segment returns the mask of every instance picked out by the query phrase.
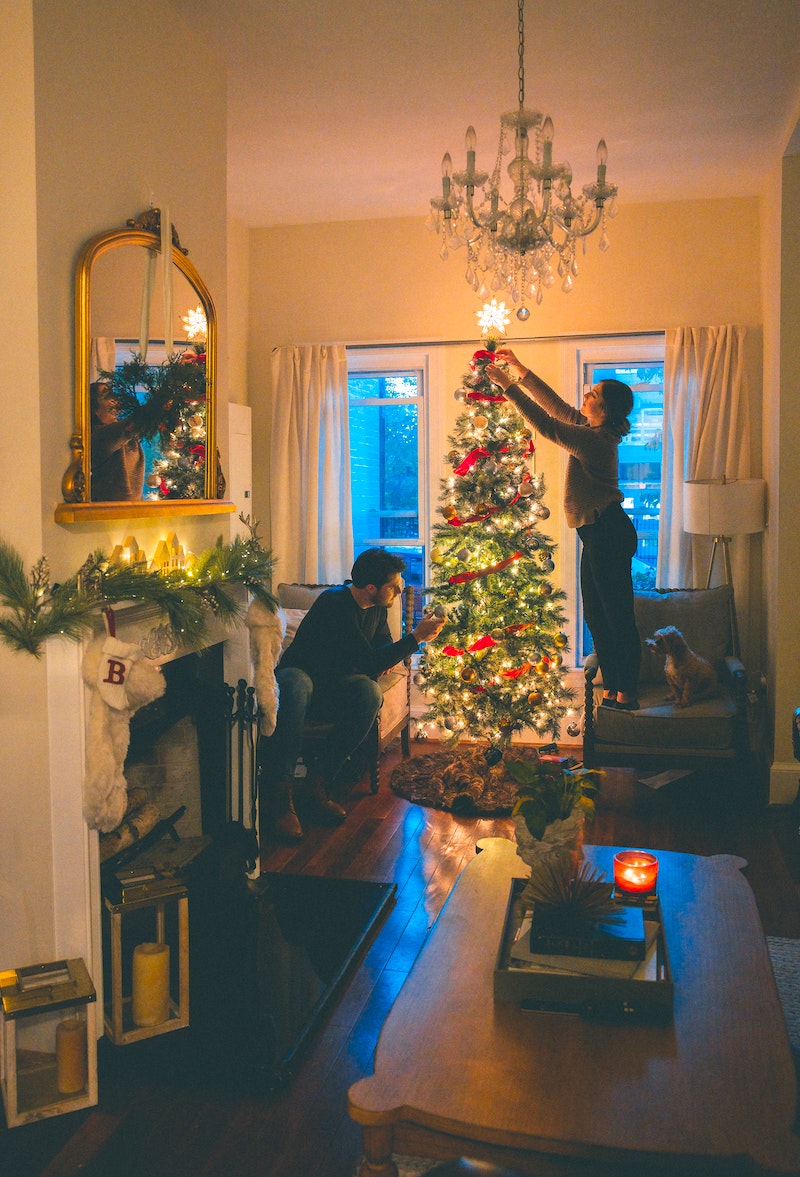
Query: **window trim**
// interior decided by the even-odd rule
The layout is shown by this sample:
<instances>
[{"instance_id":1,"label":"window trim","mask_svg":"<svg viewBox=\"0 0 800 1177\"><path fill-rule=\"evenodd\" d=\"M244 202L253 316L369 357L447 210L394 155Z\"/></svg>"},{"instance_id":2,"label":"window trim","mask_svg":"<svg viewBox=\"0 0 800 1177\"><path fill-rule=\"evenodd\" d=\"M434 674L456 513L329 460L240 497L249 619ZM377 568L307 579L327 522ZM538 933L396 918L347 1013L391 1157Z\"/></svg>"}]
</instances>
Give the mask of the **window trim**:
<instances>
[{"instance_id":1,"label":"window trim","mask_svg":"<svg viewBox=\"0 0 800 1177\"><path fill-rule=\"evenodd\" d=\"M409 348L379 345L346 349L348 373L368 372L381 374L414 371L422 373L422 396L418 398L419 520L419 544L423 547L424 567L424 580L428 574L433 499L432 472L435 468L434 454L439 462L446 445L444 411L445 364L441 349ZM402 541L396 541L393 546L402 546ZM408 541L404 546L417 546Z\"/></svg>"}]
</instances>

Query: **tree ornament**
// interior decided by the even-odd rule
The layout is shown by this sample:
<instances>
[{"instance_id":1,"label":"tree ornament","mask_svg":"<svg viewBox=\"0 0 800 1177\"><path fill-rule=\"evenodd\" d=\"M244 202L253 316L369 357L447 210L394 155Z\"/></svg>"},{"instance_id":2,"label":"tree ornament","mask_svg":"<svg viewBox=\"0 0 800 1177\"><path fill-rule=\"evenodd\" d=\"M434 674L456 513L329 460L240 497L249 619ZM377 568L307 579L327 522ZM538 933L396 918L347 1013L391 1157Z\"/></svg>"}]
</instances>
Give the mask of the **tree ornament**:
<instances>
[{"instance_id":1,"label":"tree ornament","mask_svg":"<svg viewBox=\"0 0 800 1177\"><path fill-rule=\"evenodd\" d=\"M431 551L430 556L432 564L438 564L442 563L443 559L443 552L438 547L434 547Z\"/></svg>"},{"instance_id":2,"label":"tree ornament","mask_svg":"<svg viewBox=\"0 0 800 1177\"><path fill-rule=\"evenodd\" d=\"M457 513L455 507L451 504L446 504L440 508L440 512L447 521L457 517Z\"/></svg>"},{"instance_id":3,"label":"tree ornament","mask_svg":"<svg viewBox=\"0 0 800 1177\"><path fill-rule=\"evenodd\" d=\"M456 450L450 450L447 456L448 463L452 466L459 464L460 460L460 453Z\"/></svg>"},{"instance_id":4,"label":"tree ornament","mask_svg":"<svg viewBox=\"0 0 800 1177\"><path fill-rule=\"evenodd\" d=\"M568 645L568 639L566 635L562 633L558 633L554 636L553 641L555 646L562 649Z\"/></svg>"},{"instance_id":5,"label":"tree ornament","mask_svg":"<svg viewBox=\"0 0 800 1177\"><path fill-rule=\"evenodd\" d=\"M549 661L545 656L534 664L534 669L537 674L541 676L547 673L549 666Z\"/></svg>"},{"instance_id":6,"label":"tree ornament","mask_svg":"<svg viewBox=\"0 0 800 1177\"><path fill-rule=\"evenodd\" d=\"M444 720L444 726L446 730L451 731L455 730L457 723L455 718L451 716L447 716Z\"/></svg>"},{"instance_id":7,"label":"tree ornament","mask_svg":"<svg viewBox=\"0 0 800 1177\"><path fill-rule=\"evenodd\" d=\"M548 555L541 561L541 567L543 572L548 574L553 572L555 568L554 562Z\"/></svg>"},{"instance_id":8,"label":"tree ornament","mask_svg":"<svg viewBox=\"0 0 800 1177\"><path fill-rule=\"evenodd\" d=\"M550 656L550 664L552 668L560 668L563 663L563 659L560 653L555 653Z\"/></svg>"},{"instance_id":9,"label":"tree ornament","mask_svg":"<svg viewBox=\"0 0 800 1177\"><path fill-rule=\"evenodd\" d=\"M523 481L518 488L518 493L521 497L526 498L535 495L535 489L530 481Z\"/></svg>"},{"instance_id":10,"label":"tree ornament","mask_svg":"<svg viewBox=\"0 0 800 1177\"><path fill-rule=\"evenodd\" d=\"M541 581L537 587L537 591L538 595L545 598L550 596L553 591L553 587L546 581Z\"/></svg>"},{"instance_id":11,"label":"tree ornament","mask_svg":"<svg viewBox=\"0 0 800 1177\"><path fill-rule=\"evenodd\" d=\"M458 560L462 562L467 562L470 558L470 553L469 549L465 548L461 548L456 554Z\"/></svg>"},{"instance_id":12,"label":"tree ornament","mask_svg":"<svg viewBox=\"0 0 800 1177\"><path fill-rule=\"evenodd\" d=\"M485 415L481 414L477 414L473 419L474 426L478 429L485 429L488 424L488 419Z\"/></svg>"},{"instance_id":13,"label":"tree ornament","mask_svg":"<svg viewBox=\"0 0 800 1177\"><path fill-rule=\"evenodd\" d=\"M461 670L460 677L463 682L473 682L477 676L476 671L471 667L465 667Z\"/></svg>"},{"instance_id":14,"label":"tree ornament","mask_svg":"<svg viewBox=\"0 0 800 1177\"><path fill-rule=\"evenodd\" d=\"M537 511L538 518L543 521L549 519L551 513L549 508L545 505L539 504Z\"/></svg>"},{"instance_id":15,"label":"tree ornament","mask_svg":"<svg viewBox=\"0 0 800 1177\"><path fill-rule=\"evenodd\" d=\"M424 675L418 672L416 672L413 677L413 681L416 686L421 687L425 685L426 679Z\"/></svg>"},{"instance_id":16,"label":"tree ornament","mask_svg":"<svg viewBox=\"0 0 800 1177\"><path fill-rule=\"evenodd\" d=\"M542 692L538 690L534 690L527 695L527 702L532 708L540 706L543 700L543 696Z\"/></svg>"},{"instance_id":17,"label":"tree ornament","mask_svg":"<svg viewBox=\"0 0 800 1177\"><path fill-rule=\"evenodd\" d=\"M580 725L575 722L570 722L567 727L567 732L570 737L576 737L580 735Z\"/></svg>"},{"instance_id":18,"label":"tree ornament","mask_svg":"<svg viewBox=\"0 0 800 1177\"><path fill-rule=\"evenodd\" d=\"M495 628L491 630L490 635L495 642L500 642L504 640L506 636L506 631L501 628Z\"/></svg>"},{"instance_id":19,"label":"tree ornament","mask_svg":"<svg viewBox=\"0 0 800 1177\"><path fill-rule=\"evenodd\" d=\"M484 755L486 762L489 767L492 767L499 763L502 759L502 750L496 747L491 747L491 746L485 750Z\"/></svg>"}]
</instances>

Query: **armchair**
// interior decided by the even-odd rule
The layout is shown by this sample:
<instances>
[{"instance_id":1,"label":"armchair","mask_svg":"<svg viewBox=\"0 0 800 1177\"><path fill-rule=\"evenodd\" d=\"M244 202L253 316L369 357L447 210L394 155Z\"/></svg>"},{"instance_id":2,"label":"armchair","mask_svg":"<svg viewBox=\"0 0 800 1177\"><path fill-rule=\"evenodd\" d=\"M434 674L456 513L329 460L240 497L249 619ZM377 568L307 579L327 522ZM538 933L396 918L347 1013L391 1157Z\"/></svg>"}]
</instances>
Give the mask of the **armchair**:
<instances>
[{"instance_id":1,"label":"armchair","mask_svg":"<svg viewBox=\"0 0 800 1177\"><path fill-rule=\"evenodd\" d=\"M733 653L733 590L728 584L716 588L638 592L634 599L637 626L643 643L639 690L640 710L623 711L601 706L602 684L596 653L591 654L585 664L584 762L588 765L622 765L635 767L660 761L668 767L693 767L718 761L730 761L743 778L750 762L747 714L747 685L745 667ZM709 660L717 671L720 687L717 696L682 708L669 701L663 657L652 652L644 643L658 629L674 624L695 652Z\"/></svg>"},{"instance_id":2,"label":"armchair","mask_svg":"<svg viewBox=\"0 0 800 1177\"><path fill-rule=\"evenodd\" d=\"M386 672L378 680L383 692L383 703L375 726L367 739L365 751L369 768L371 792L377 793L380 782L380 755L399 735L403 756L410 756L410 658L405 663ZM280 583L276 591L286 623L284 650L291 641L305 613L319 594L329 586L292 583ZM398 640L413 628L414 593L413 586L406 586L401 597L397 597L389 609L388 622L394 638ZM304 741L318 741L326 738L331 729L329 724L307 721L304 731Z\"/></svg>"}]
</instances>

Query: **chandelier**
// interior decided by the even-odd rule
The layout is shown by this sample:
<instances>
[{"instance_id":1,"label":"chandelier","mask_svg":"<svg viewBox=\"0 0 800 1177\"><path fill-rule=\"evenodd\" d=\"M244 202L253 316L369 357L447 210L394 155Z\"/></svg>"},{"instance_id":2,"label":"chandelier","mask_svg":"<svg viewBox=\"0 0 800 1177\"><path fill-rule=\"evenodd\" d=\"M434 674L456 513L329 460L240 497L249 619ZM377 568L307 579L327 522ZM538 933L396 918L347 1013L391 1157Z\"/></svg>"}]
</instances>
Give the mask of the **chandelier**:
<instances>
[{"instance_id":1,"label":"chandelier","mask_svg":"<svg viewBox=\"0 0 800 1177\"><path fill-rule=\"evenodd\" d=\"M563 291L569 292L578 273L577 244L601 227L599 247L604 252L610 244L606 233L606 214L614 217L617 186L606 182L607 147L601 138L597 148L596 182L583 186L581 195L572 194L572 171L569 163L553 164L553 121L539 112L525 107L524 48L524 0L518 0L519 109L501 115L500 141L492 175L476 170L476 133L471 125L466 132L466 170L454 173L449 152L442 160L442 198L432 199L427 226L442 237L440 256L445 261L452 250L466 246L466 280L482 299L505 292L522 321L531 314L525 302L532 296L539 305L545 289L553 285L558 274ZM506 170L514 188L509 201L500 193L502 160L513 147L516 154Z\"/></svg>"}]
</instances>

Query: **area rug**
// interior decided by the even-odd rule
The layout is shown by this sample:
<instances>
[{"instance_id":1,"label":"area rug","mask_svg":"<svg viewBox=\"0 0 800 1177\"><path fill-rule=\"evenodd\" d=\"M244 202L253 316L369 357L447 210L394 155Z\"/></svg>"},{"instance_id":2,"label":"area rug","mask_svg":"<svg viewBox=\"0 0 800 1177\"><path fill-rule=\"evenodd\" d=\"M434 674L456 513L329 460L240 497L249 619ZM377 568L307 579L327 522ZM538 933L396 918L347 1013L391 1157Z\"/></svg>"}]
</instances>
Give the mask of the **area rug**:
<instances>
[{"instance_id":1,"label":"area rug","mask_svg":"<svg viewBox=\"0 0 800 1177\"><path fill-rule=\"evenodd\" d=\"M767 937L768 949L789 1035L790 1042L796 1061L800 1062L800 940L780 937Z\"/></svg>"},{"instance_id":2,"label":"area rug","mask_svg":"<svg viewBox=\"0 0 800 1177\"><path fill-rule=\"evenodd\" d=\"M421 1177L443 1162L421 1157L405 1156L394 1154L393 1159L398 1167L399 1177ZM353 1177L358 1177L358 1166L354 1173Z\"/></svg>"},{"instance_id":3,"label":"area rug","mask_svg":"<svg viewBox=\"0 0 800 1177\"><path fill-rule=\"evenodd\" d=\"M517 785L507 773L504 761L491 767L487 763L483 748L451 749L413 757L403 762L395 768L390 779L390 786L395 793L407 800L420 805L466 815L501 816L510 814L516 797Z\"/></svg>"}]
</instances>

